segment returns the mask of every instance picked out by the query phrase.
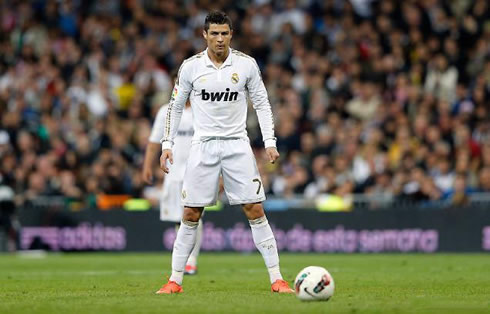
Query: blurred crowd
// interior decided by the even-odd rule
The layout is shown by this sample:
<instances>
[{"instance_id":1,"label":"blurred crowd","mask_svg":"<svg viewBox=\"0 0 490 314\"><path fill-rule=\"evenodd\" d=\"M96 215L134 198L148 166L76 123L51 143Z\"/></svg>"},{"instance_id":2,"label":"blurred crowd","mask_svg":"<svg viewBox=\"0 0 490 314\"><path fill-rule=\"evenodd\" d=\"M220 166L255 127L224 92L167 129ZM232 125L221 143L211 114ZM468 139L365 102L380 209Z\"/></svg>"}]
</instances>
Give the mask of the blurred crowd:
<instances>
[{"instance_id":1,"label":"blurred crowd","mask_svg":"<svg viewBox=\"0 0 490 314\"><path fill-rule=\"evenodd\" d=\"M486 0L349 0L240 0L120 0L34 0L30 1L0 0L0 184L12 188L18 205L43 196L61 196L93 205L94 196L101 194L127 194L137 198L155 196L156 188L144 185L141 176L143 157L153 120L160 106L167 102L172 85L170 75L187 58L206 48L201 32L205 16L212 9L223 9L234 21L232 47L254 57L260 66L275 116L277 143L282 159L273 166L266 161L255 112L249 109L249 131L267 193L277 197L289 197L299 194L311 198L327 193L343 196L359 193L393 199L428 202L445 201L465 205L473 192L490 192L490 3ZM155 173L163 177L155 160Z\"/></svg>"}]
</instances>

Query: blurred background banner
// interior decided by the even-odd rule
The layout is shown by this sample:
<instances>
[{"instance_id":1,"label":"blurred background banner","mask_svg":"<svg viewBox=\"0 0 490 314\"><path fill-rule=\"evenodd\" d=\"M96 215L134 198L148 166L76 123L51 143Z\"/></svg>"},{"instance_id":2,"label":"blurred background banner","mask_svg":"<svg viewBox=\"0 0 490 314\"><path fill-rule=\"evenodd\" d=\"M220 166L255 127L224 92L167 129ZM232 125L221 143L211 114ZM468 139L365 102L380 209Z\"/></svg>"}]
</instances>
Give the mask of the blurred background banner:
<instances>
[{"instance_id":1,"label":"blurred background banner","mask_svg":"<svg viewBox=\"0 0 490 314\"><path fill-rule=\"evenodd\" d=\"M343 253L366 252L372 253L383 252L471 252L490 251L490 212L487 208L470 207L453 210L429 210L408 207L404 209L385 211L360 210L352 213L343 212L331 213L320 212L313 209L293 209L286 211L274 211L268 213L280 250L294 252L338 252ZM42 249L54 251L154 251L171 250L176 233L174 224L161 222L157 211L136 212L119 210L103 211L58 212L47 209L40 210L40 215L36 217L27 214L30 209L26 208L21 211L20 249ZM224 251L255 252L255 247L247 222L239 208L225 206L224 210L207 212L204 219L204 236L202 246L202 251Z\"/></svg>"}]
</instances>

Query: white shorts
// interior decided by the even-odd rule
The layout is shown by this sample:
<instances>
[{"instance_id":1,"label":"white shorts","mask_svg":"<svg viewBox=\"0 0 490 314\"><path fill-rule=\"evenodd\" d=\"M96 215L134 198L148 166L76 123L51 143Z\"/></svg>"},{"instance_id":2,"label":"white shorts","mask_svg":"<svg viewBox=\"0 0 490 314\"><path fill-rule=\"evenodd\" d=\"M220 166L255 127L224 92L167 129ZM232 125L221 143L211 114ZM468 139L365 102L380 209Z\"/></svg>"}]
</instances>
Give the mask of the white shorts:
<instances>
[{"instance_id":1,"label":"white shorts","mask_svg":"<svg viewBox=\"0 0 490 314\"><path fill-rule=\"evenodd\" d=\"M209 140L199 141L193 141L191 147L185 173L182 194L182 201L183 205L191 207L202 207L214 205L217 200L219 185L219 176L222 174L225 193L231 205L261 202L265 200L265 195L260 176L256 163L255 158L247 138L236 138L232 139L214 138Z\"/></svg>"},{"instance_id":2,"label":"white shorts","mask_svg":"<svg viewBox=\"0 0 490 314\"><path fill-rule=\"evenodd\" d=\"M181 222L183 215L183 206L181 200L181 196L183 181L168 180L164 180L163 187L163 191L162 196L160 200L160 220L162 221Z\"/></svg>"}]
</instances>

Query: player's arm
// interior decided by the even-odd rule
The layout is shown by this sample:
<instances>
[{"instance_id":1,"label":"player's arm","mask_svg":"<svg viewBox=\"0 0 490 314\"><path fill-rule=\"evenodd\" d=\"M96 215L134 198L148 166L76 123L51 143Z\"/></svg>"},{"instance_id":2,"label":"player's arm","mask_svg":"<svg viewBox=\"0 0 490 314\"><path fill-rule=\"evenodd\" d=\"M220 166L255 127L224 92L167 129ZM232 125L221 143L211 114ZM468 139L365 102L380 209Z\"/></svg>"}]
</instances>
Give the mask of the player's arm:
<instances>
[{"instance_id":1,"label":"player's arm","mask_svg":"<svg viewBox=\"0 0 490 314\"><path fill-rule=\"evenodd\" d=\"M266 89L261 77L259 68L254 59L253 64L250 68L251 70L247 84L248 93L253 105L253 107L256 111L267 155L271 163L275 162L279 156L279 154L276 148L276 139L274 135L274 124L271 106L268 97Z\"/></svg>"},{"instance_id":2,"label":"player's arm","mask_svg":"<svg viewBox=\"0 0 490 314\"><path fill-rule=\"evenodd\" d=\"M146 148L143 166L142 175L144 182L148 184L153 184L153 176L152 171L153 167L152 166L158 153L161 151L161 145L162 144L158 143L149 142Z\"/></svg>"},{"instance_id":3,"label":"player's arm","mask_svg":"<svg viewBox=\"0 0 490 314\"><path fill-rule=\"evenodd\" d=\"M167 159L172 165L173 161L172 148L174 139L178 129L185 104L192 89L192 84L190 78L190 68L189 64L184 62L179 70L178 78L173 90L171 100L168 107L166 116L163 136L160 141L162 146L162 154L160 158L160 168L166 173L170 172L167 166Z\"/></svg>"},{"instance_id":4,"label":"player's arm","mask_svg":"<svg viewBox=\"0 0 490 314\"><path fill-rule=\"evenodd\" d=\"M144 182L148 184L153 184L153 175L152 171L155 159L157 155L161 150L160 140L163 136L165 125L165 119L167 112L167 106L162 106L159 110L157 114L154 122L152 128L151 133L148 140L148 144L146 148L144 159L142 174Z\"/></svg>"}]
</instances>

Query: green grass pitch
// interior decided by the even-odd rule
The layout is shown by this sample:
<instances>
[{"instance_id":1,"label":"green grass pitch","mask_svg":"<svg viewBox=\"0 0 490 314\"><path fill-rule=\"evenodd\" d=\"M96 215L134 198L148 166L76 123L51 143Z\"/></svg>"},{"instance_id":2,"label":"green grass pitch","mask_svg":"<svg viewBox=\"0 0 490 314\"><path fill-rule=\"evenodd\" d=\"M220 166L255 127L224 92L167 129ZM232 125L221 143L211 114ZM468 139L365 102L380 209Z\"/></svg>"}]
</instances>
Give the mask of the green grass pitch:
<instances>
[{"instance_id":1,"label":"green grass pitch","mask_svg":"<svg viewBox=\"0 0 490 314\"><path fill-rule=\"evenodd\" d=\"M334 297L328 302L301 302L293 295L273 295L270 291L268 276L260 254L202 254L199 260L199 275L184 278L184 295L154 295L170 273L170 254L116 254L71 254L49 255L44 258L31 258L12 255L0 255L0 313L217 313L490 313L490 256L482 254L391 255L295 254L281 254L281 268L286 280L292 282L301 268L311 265L319 265L328 268L337 283Z\"/></svg>"}]
</instances>

